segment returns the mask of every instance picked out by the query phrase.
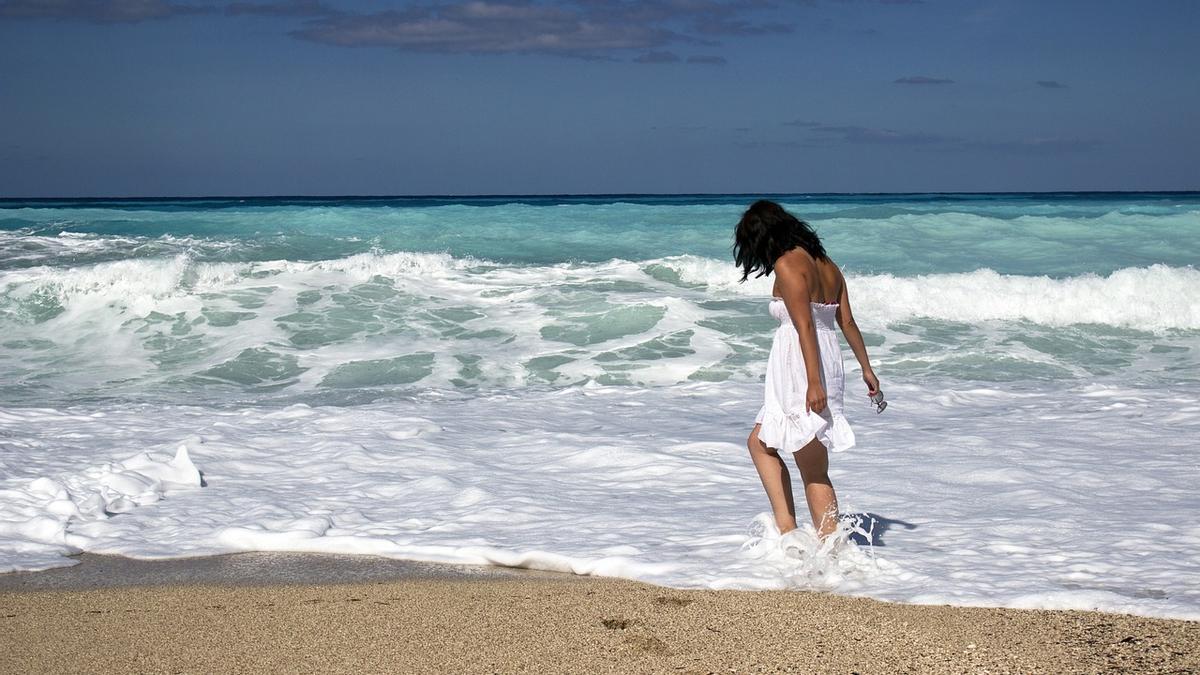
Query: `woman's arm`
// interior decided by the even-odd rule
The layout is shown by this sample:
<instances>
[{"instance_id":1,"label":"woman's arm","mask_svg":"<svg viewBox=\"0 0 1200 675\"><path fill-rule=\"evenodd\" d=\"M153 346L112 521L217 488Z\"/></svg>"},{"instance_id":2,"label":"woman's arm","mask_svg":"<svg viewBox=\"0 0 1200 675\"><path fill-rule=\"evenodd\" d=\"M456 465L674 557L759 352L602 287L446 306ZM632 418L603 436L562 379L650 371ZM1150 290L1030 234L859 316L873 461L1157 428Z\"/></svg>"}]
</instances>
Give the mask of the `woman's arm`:
<instances>
[{"instance_id":1,"label":"woman's arm","mask_svg":"<svg viewBox=\"0 0 1200 675\"><path fill-rule=\"evenodd\" d=\"M850 303L847 284L839 268L838 272L842 286L836 317L838 323L862 370L862 377L868 388L868 395L873 395L879 391L879 381L871 366L865 343L853 315Z\"/></svg>"},{"instance_id":2,"label":"woman's arm","mask_svg":"<svg viewBox=\"0 0 1200 675\"><path fill-rule=\"evenodd\" d=\"M826 405L826 395L821 379L819 348L810 305L810 288L816 272L815 264L808 254L799 249L794 249L783 255L776 261L774 269L781 296L799 336L800 346L805 365L807 382L806 411L821 413Z\"/></svg>"}]
</instances>

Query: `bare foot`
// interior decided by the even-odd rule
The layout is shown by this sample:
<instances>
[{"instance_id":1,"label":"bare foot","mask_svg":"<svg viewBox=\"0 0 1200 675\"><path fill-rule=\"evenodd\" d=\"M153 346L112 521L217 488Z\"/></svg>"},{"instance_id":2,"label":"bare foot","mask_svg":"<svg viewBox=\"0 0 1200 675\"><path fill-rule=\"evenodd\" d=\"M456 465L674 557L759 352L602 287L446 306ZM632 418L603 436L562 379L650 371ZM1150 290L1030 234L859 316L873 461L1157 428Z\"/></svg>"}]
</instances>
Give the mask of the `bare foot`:
<instances>
[{"instance_id":1,"label":"bare foot","mask_svg":"<svg viewBox=\"0 0 1200 675\"><path fill-rule=\"evenodd\" d=\"M781 536L798 528L794 517L784 521L777 519L777 528Z\"/></svg>"}]
</instances>

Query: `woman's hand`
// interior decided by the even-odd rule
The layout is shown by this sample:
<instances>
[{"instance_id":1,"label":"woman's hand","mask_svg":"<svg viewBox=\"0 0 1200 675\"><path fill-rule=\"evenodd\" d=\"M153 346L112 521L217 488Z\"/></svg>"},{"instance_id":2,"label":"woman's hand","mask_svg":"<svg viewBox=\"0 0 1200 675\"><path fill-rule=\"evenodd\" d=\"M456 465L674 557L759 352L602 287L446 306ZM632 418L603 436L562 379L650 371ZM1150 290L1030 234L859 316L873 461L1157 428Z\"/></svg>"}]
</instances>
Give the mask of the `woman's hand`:
<instances>
[{"instance_id":1,"label":"woman's hand","mask_svg":"<svg viewBox=\"0 0 1200 675\"><path fill-rule=\"evenodd\" d=\"M819 414L824 411L827 401L826 392L820 382L810 382L808 386L806 397L806 412L811 412Z\"/></svg>"},{"instance_id":2,"label":"woman's hand","mask_svg":"<svg viewBox=\"0 0 1200 675\"><path fill-rule=\"evenodd\" d=\"M875 395L879 390L879 381L873 370L868 368L863 370L862 377L864 382L868 388L868 397Z\"/></svg>"}]
</instances>

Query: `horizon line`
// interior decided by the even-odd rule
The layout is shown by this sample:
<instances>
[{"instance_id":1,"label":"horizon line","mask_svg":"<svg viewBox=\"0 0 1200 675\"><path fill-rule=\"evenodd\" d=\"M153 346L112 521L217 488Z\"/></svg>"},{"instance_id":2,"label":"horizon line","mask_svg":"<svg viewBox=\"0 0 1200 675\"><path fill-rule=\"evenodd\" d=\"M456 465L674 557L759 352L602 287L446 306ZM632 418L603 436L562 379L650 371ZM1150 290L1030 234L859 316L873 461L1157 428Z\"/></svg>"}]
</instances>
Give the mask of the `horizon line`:
<instances>
[{"instance_id":1,"label":"horizon line","mask_svg":"<svg viewBox=\"0 0 1200 675\"><path fill-rule=\"evenodd\" d=\"M1037 195L1070 194L1074 195L1097 194L1200 194L1200 189L1179 190L994 190L972 191L893 191L844 192L836 191L814 192L682 192L678 193L660 192L534 193L384 194L304 194L214 195L112 196L0 196L0 202L64 201L157 201L180 200L285 200L322 200L345 199L349 200L422 199L581 198L618 198L622 197L641 198L668 197L743 197L760 196L771 197L794 196L869 196L892 195L902 196L923 195Z\"/></svg>"}]
</instances>

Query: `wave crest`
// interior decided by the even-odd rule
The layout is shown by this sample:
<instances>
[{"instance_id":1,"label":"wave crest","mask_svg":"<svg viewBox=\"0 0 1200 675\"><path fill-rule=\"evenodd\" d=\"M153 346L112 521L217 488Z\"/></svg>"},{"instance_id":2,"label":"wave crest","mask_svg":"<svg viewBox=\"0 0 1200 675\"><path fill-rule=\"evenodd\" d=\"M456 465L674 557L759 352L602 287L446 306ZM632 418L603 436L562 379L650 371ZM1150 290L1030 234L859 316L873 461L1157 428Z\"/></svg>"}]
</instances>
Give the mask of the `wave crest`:
<instances>
[{"instance_id":1,"label":"wave crest","mask_svg":"<svg viewBox=\"0 0 1200 675\"><path fill-rule=\"evenodd\" d=\"M970 323L993 321L1025 321L1051 326L1094 324L1154 331L1200 329L1200 269L1156 264L1148 267L1124 268L1105 276L1091 274L1062 278L1000 274L988 268L970 272L909 276L848 274L847 281L856 317L870 325L886 325L918 318L925 318ZM728 294L762 296L770 294L772 281L769 277L738 282L739 274L727 263L690 255L664 259L657 263L675 271L681 282Z\"/></svg>"},{"instance_id":2,"label":"wave crest","mask_svg":"<svg viewBox=\"0 0 1200 675\"><path fill-rule=\"evenodd\" d=\"M414 291L425 278L451 281L464 292L476 285L481 290L516 292L567 283L575 285L618 280L643 285L647 299L664 295L726 296L766 298L771 292L772 278L764 277L741 282L738 270L726 262L698 256L675 256L637 263L617 259L600 263L563 263L551 266L508 265L439 253L398 252L394 253L364 253L338 259L310 262L284 260L237 263L200 263L183 254L170 258L123 260L76 267L36 267L0 273L0 289L11 299L52 299L65 308L75 303L115 303L143 316L165 299L181 299L245 286L247 282L268 285L358 284L382 277ZM1125 268L1104 276L1091 274L1062 278L1001 274L987 268L970 272L903 276L888 274L848 274L847 279L856 315L868 325L882 326L919 318L971 323L995 321L1025 321L1048 326L1095 324L1155 331L1200 329L1200 269L1159 265Z\"/></svg>"}]
</instances>

